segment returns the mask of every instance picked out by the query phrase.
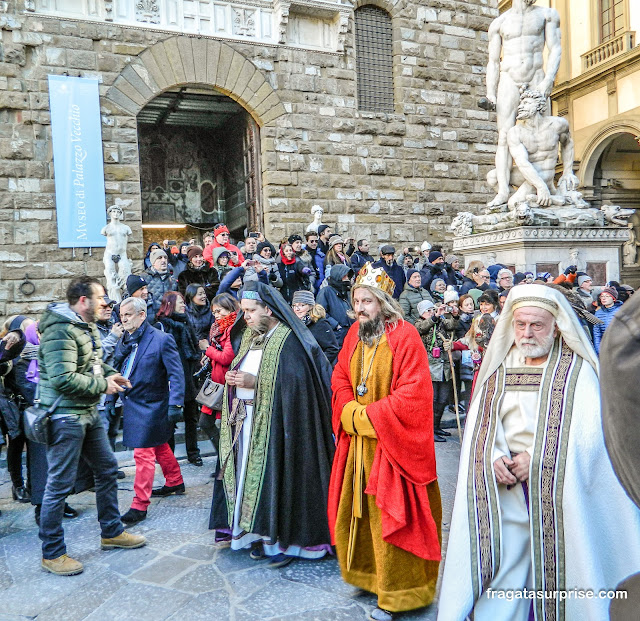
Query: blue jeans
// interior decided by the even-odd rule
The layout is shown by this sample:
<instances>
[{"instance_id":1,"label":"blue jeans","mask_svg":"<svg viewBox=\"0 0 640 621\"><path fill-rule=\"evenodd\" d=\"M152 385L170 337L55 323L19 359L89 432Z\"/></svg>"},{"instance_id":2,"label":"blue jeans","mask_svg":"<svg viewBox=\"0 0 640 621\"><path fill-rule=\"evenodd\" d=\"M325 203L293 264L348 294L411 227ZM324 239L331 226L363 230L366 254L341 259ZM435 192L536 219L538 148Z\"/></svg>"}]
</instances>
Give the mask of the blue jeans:
<instances>
[{"instance_id":1,"label":"blue jeans","mask_svg":"<svg viewBox=\"0 0 640 621\"><path fill-rule=\"evenodd\" d=\"M124 528L120 518L117 497L117 461L109 444L103 423L98 413L96 409L89 415L65 417L51 420L51 442L47 447L48 476L41 511L39 536L43 543L43 559L55 559L66 553L62 523L65 499L74 489L79 461L82 456L90 466L94 474L97 510L103 538L112 538L121 534Z\"/></svg>"},{"instance_id":2,"label":"blue jeans","mask_svg":"<svg viewBox=\"0 0 640 621\"><path fill-rule=\"evenodd\" d=\"M122 416L122 407L118 406L115 411L116 412L115 417L109 419L107 418L105 409L98 410L106 431L109 443L115 453L117 436L120 428L120 424Z\"/></svg>"}]
</instances>

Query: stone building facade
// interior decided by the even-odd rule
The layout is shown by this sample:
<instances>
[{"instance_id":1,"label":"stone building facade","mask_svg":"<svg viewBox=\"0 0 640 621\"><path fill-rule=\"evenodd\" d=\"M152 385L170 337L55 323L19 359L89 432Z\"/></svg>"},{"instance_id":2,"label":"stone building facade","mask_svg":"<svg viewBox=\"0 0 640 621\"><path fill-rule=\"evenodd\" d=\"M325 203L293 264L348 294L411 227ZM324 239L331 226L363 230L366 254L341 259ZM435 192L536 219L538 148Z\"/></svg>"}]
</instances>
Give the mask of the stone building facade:
<instances>
[{"instance_id":1,"label":"stone building facade","mask_svg":"<svg viewBox=\"0 0 640 621\"><path fill-rule=\"evenodd\" d=\"M56 74L99 78L105 186L108 206L118 199L125 202L126 222L134 230L129 252L139 273L143 254L143 201L140 145L153 130L153 101L174 92L192 104L196 96L224 97L242 107L255 131L254 203L247 221L262 228L272 241L301 230L311 221L311 205L322 205L326 221L344 235L370 238L374 245L391 240L397 245L447 239L450 220L460 210L477 210L487 201L486 173L494 162L495 121L475 104L484 91L486 32L497 12L496 3L485 0L375 0L353 5L322 0L249 0L242 4L209 1L8 0L0 4L0 315L41 310L49 301L61 298L69 278L78 274L102 275L102 249L58 249L47 75ZM353 18L363 3L384 9L390 20L393 102L385 112L360 109L357 93L358 75ZM206 179L194 184L196 195Z\"/></svg>"}]
</instances>

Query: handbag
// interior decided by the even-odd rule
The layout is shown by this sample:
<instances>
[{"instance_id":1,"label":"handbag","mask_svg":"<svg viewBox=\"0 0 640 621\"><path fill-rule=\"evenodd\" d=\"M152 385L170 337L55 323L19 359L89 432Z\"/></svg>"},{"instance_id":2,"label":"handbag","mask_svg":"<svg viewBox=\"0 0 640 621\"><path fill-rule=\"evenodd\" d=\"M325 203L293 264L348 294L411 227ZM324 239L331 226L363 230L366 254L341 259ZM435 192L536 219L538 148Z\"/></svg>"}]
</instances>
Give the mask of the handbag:
<instances>
[{"instance_id":1,"label":"handbag","mask_svg":"<svg viewBox=\"0 0 640 621\"><path fill-rule=\"evenodd\" d=\"M197 402L215 411L221 411L223 406L223 399L225 386L214 381L209 376L196 397Z\"/></svg>"},{"instance_id":2,"label":"handbag","mask_svg":"<svg viewBox=\"0 0 640 621\"><path fill-rule=\"evenodd\" d=\"M25 409L23 415L23 423L25 435L29 441L47 445L50 441L50 418L62 400L63 396L61 394L47 410L40 408L39 391L39 385L38 385L33 405Z\"/></svg>"}]
</instances>

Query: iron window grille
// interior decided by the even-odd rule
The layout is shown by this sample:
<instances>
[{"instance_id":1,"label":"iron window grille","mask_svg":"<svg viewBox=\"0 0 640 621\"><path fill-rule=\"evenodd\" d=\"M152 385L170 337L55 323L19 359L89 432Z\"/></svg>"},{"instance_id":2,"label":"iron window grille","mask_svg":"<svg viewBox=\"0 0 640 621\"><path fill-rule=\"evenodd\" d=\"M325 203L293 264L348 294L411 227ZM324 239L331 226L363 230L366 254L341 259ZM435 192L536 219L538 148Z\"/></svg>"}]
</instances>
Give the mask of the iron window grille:
<instances>
[{"instance_id":1,"label":"iron window grille","mask_svg":"<svg viewBox=\"0 0 640 621\"><path fill-rule=\"evenodd\" d=\"M358 108L364 111L394 113L394 108L392 33L392 20L390 15L384 10L372 5L365 5L355 10L355 33L356 57Z\"/></svg>"}]
</instances>

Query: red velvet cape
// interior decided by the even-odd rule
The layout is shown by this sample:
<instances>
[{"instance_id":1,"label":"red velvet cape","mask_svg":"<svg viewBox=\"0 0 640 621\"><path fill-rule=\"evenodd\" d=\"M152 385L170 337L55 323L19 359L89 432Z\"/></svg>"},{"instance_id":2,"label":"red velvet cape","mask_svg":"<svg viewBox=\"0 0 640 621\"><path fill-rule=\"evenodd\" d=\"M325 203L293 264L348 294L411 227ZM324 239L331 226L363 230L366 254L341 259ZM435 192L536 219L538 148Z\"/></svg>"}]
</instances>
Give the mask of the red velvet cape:
<instances>
[{"instance_id":1,"label":"red velvet cape","mask_svg":"<svg viewBox=\"0 0 640 621\"><path fill-rule=\"evenodd\" d=\"M393 373L390 394L385 398L367 406L366 411L375 429L378 442L370 476L364 493L376 496L376 503L382 514L383 540L427 560L441 560L441 552L436 523L431 512L426 486L437 479L433 431L433 391L430 378L427 352L415 327L407 322L401 320L395 329L387 332L387 340L393 356ZM332 377L332 420L336 446L329 491L328 514L332 541L335 545L335 525L351 437L342 429L340 419L344 405L355 398L350 373L350 363L358 343L358 321L350 327Z\"/></svg>"}]
</instances>

